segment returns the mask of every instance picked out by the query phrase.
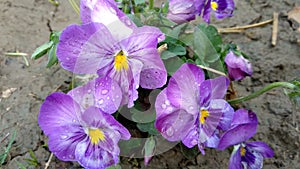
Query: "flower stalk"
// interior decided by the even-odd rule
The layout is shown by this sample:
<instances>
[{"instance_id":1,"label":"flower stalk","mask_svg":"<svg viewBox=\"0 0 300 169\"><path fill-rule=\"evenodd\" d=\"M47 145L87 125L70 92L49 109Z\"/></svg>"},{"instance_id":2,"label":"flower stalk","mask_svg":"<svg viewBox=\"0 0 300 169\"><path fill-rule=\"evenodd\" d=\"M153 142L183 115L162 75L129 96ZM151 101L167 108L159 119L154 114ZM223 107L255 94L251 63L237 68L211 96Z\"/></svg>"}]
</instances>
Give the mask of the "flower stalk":
<instances>
[{"instance_id":1,"label":"flower stalk","mask_svg":"<svg viewBox=\"0 0 300 169\"><path fill-rule=\"evenodd\" d=\"M228 100L228 103L232 104L236 104L244 101L250 100L259 96L268 91L278 87L283 87L291 89L295 89L297 87L293 84L288 82L275 82L273 83L272 83L257 91L247 96L242 97L230 100Z\"/></svg>"}]
</instances>

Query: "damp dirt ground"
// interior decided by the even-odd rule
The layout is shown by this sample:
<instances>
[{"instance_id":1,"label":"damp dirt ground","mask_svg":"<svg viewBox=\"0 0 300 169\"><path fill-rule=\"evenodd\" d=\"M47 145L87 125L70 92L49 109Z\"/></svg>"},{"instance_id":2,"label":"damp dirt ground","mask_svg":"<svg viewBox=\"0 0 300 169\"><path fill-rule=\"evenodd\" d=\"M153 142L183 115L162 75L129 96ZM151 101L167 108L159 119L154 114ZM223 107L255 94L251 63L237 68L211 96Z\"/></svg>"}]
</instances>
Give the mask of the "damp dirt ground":
<instances>
[{"instance_id":1,"label":"damp dirt ground","mask_svg":"<svg viewBox=\"0 0 300 169\"><path fill-rule=\"evenodd\" d=\"M45 0L0 0L0 92L4 92L0 98L0 154L3 153L14 131L16 131L16 136L2 169L17 169L22 165L28 168L43 168L51 153L44 146L47 140L38 126L37 117L41 103L46 96L55 91L63 90L70 82L72 74L64 70L57 65L49 69L45 68L47 57L34 61L29 58L35 48L47 41L51 30L61 30L71 23L80 23L79 17L73 10L67 1L62 1L57 8ZM287 81L300 77L300 33L295 29L296 23L289 21L287 17L288 12L296 5L300 5L300 0L238 0L234 17L220 21L211 21L218 27L230 27L250 24L272 19L274 11L279 13L279 25L277 45L271 46L272 24L246 30L242 33L222 34L224 41L236 43L242 50L250 56L254 68L254 72L252 77L239 82L234 82L234 86L239 96L243 96L251 93L270 83L280 81ZM264 168L269 169L279 168L286 169L295 169L300 168L299 153L300 142L299 127L300 121L299 112L295 109L282 89L275 89L255 99L246 102L239 106L254 110L258 114L259 122L258 132L252 140L259 140L267 142L275 152L274 158L264 160ZM155 156L146 168L143 163L143 159L137 159L121 158L121 168L177 169L182 168L186 169L227 168L230 155L230 150L220 151L207 149L205 156L199 154L192 158L187 158L179 151L181 147L177 146L162 154ZM81 168L76 162L63 162L54 157L51 161L49 168ZM28 54L27 58L29 65L25 62L23 57L9 56L3 54L7 52L20 52ZM35 155L38 165L35 167L27 165L31 150Z\"/></svg>"}]
</instances>

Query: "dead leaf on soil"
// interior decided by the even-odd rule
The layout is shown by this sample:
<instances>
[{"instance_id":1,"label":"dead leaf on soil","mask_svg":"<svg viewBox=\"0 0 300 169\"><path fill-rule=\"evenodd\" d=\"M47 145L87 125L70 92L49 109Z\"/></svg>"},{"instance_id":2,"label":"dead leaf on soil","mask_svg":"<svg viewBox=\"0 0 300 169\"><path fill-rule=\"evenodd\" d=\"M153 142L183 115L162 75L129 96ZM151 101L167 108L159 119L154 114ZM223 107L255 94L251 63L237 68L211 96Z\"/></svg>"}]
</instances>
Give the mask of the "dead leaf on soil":
<instances>
[{"instance_id":1,"label":"dead leaf on soil","mask_svg":"<svg viewBox=\"0 0 300 169\"><path fill-rule=\"evenodd\" d=\"M296 30L300 32L300 6L295 6L293 9L288 12L288 19L293 22L293 26Z\"/></svg>"},{"instance_id":2,"label":"dead leaf on soil","mask_svg":"<svg viewBox=\"0 0 300 169\"><path fill-rule=\"evenodd\" d=\"M13 92L17 90L17 88L9 88L9 89L2 91L2 95L1 96L2 98L6 98L10 97Z\"/></svg>"}]
</instances>

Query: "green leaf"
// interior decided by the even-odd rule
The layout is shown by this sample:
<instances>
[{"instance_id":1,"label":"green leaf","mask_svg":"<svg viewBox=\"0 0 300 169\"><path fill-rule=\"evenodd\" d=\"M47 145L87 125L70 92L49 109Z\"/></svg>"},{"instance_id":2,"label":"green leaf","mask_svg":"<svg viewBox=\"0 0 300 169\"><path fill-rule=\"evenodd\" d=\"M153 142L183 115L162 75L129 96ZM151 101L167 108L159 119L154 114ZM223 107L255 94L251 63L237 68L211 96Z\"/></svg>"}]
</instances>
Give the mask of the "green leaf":
<instances>
[{"instance_id":1,"label":"green leaf","mask_svg":"<svg viewBox=\"0 0 300 169\"><path fill-rule=\"evenodd\" d=\"M220 52L221 50L222 44L222 40L221 36L218 32L217 28L213 27L215 26L204 24L199 24L198 27L204 34L205 32L205 34L212 44L212 46L217 50L215 51Z\"/></svg>"},{"instance_id":2,"label":"green leaf","mask_svg":"<svg viewBox=\"0 0 300 169\"><path fill-rule=\"evenodd\" d=\"M3 165L8 154L15 139L16 134L16 130L15 130L9 142L7 147L5 148L5 152L4 153L0 155L0 166L2 166Z\"/></svg>"},{"instance_id":3,"label":"green leaf","mask_svg":"<svg viewBox=\"0 0 300 169\"><path fill-rule=\"evenodd\" d=\"M171 43L168 43L168 49L162 52L161 55L161 59L168 59L176 56L180 56L181 54L181 56L186 55L186 48L180 45L175 44Z\"/></svg>"},{"instance_id":4,"label":"green leaf","mask_svg":"<svg viewBox=\"0 0 300 169\"><path fill-rule=\"evenodd\" d=\"M50 48L51 48L54 43L53 41L50 41L46 43L36 49L31 56L32 57L30 58L35 60L41 57L47 53Z\"/></svg>"},{"instance_id":5,"label":"green leaf","mask_svg":"<svg viewBox=\"0 0 300 169\"><path fill-rule=\"evenodd\" d=\"M120 165L118 163L117 165L113 165L105 169L122 169Z\"/></svg>"},{"instance_id":6,"label":"green leaf","mask_svg":"<svg viewBox=\"0 0 300 169\"><path fill-rule=\"evenodd\" d=\"M211 38L214 36L206 34L211 31L208 31L202 27L196 27L194 33L194 40L193 49L195 53L203 63L205 63L204 67L205 66L208 66L210 62L211 63L217 61L220 57L214 45L215 45L219 42L215 41L210 41L215 39Z\"/></svg>"},{"instance_id":7,"label":"green leaf","mask_svg":"<svg viewBox=\"0 0 300 169\"><path fill-rule=\"evenodd\" d=\"M188 148L184 145L181 143L180 145L181 151L186 158L189 159L194 159L197 155L199 152L199 150L197 146L195 146L192 148Z\"/></svg>"},{"instance_id":8,"label":"green leaf","mask_svg":"<svg viewBox=\"0 0 300 169\"><path fill-rule=\"evenodd\" d=\"M154 138L152 137L149 138L148 137L145 143L143 151L144 151L144 156L148 157L152 157L154 154L156 143Z\"/></svg>"},{"instance_id":9,"label":"green leaf","mask_svg":"<svg viewBox=\"0 0 300 169\"><path fill-rule=\"evenodd\" d=\"M53 66L53 65L58 63L58 60L56 55L57 45L53 45L55 46L52 46L48 53L48 61L46 67L49 68Z\"/></svg>"},{"instance_id":10,"label":"green leaf","mask_svg":"<svg viewBox=\"0 0 300 169\"><path fill-rule=\"evenodd\" d=\"M132 22L135 22L133 23L139 27L142 27L144 25L141 20L140 18L140 14L127 14L127 15Z\"/></svg>"},{"instance_id":11,"label":"green leaf","mask_svg":"<svg viewBox=\"0 0 300 169\"><path fill-rule=\"evenodd\" d=\"M152 123L137 123L137 126L139 130L143 132L147 132L152 135L160 135L159 131L155 128L154 123L155 122L150 122Z\"/></svg>"},{"instance_id":12,"label":"green leaf","mask_svg":"<svg viewBox=\"0 0 300 169\"><path fill-rule=\"evenodd\" d=\"M121 154L125 154L129 156L131 156L134 152L136 148L141 148L142 144L141 141L143 140L139 138L132 138L129 140L121 140L119 141L119 145L121 152Z\"/></svg>"},{"instance_id":13,"label":"green leaf","mask_svg":"<svg viewBox=\"0 0 300 169\"><path fill-rule=\"evenodd\" d=\"M134 0L135 5L144 4L145 2L145 0Z\"/></svg>"},{"instance_id":14,"label":"green leaf","mask_svg":"<svg viewBox=\"0 0 300 169\"><path fill-rule=\"evenodd\" d=\"M169 0L165 2L163 8L162 9L162 13L163 13L167 14L169 10Z\"/></svg>"},{"instance_id":15,"label":"green leaf","mask_svg":"<svg viewBox=\"0 0 300 169\"><path fill-rule=\"evenodd\" d=\"M184 62L178 57L174 57L164 60L163 61L169 75L171 76L179 69L182 64L184 64Z\"/></svg>"}]
</instances>

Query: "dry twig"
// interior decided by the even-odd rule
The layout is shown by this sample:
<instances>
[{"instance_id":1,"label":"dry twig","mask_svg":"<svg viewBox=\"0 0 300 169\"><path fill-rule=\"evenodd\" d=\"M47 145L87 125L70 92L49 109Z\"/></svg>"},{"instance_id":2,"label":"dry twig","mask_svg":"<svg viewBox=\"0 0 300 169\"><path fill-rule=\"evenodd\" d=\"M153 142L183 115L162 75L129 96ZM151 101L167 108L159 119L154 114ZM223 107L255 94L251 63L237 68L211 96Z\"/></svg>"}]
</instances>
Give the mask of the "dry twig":
<instances>
[{"instance_id":1,"label":"dry twig","mask_svg":"<svg viewBox=\"0 0 300 169\"><path fill-rule=\"evenodd\" d=\"M272 38L272 45L275 46L276 46L277 41L278 29L278 18L279 14L276 12L274 12L273 15L273 23Z\"/></svg>"}]
</instances>

